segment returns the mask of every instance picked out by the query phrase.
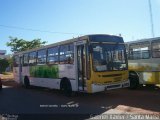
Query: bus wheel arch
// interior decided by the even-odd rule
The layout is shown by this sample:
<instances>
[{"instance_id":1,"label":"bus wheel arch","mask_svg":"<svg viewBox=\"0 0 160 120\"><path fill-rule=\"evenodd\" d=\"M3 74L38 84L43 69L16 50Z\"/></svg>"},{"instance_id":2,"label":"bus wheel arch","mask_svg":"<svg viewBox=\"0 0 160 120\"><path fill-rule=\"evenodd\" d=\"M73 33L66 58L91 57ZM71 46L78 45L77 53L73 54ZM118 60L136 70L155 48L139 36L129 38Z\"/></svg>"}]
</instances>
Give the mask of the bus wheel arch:
<instances>
[{"instance_id":1,"label":"bus wheel arch","mask_svg":"<svg viewBox=\"0 0 160 120\"><path fill-rule=\"evenodd\" d=\"M130 89L134 89L138 88L139 84L139 76L137 72L133 71L129 71L129 77L130 85Z\"/></svg>"},{"instance_id":2,"label":"bus wheel arch","mask_svg":"<svg viewBox=\"0 0 160 120\"><path fill-rule=\"evenodd\" d=\"M30 82L28 76L24 76L24 84L25 88L29 88L30 86Z\"/></svg>"},{"instance_id":3,"label":"bus wheel arch","mask_svg":"<svg viewBox=\"0 0 160 120\"><path fill-rule=\"evenodd\" d=\"M71 97L72 91L72 87L70 81L67 77L65 77L61 79L60 84L60 89L61 93L65 94L64 95L69 97L70 95Z\"/></svg>"}]
</instances>

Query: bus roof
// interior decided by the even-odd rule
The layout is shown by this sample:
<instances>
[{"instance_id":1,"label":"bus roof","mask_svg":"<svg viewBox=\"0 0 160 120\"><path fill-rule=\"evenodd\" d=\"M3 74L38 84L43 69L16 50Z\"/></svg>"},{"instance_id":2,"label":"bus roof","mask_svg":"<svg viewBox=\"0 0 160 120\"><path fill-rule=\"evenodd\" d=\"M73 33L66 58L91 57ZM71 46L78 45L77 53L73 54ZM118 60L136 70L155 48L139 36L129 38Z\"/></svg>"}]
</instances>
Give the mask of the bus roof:
<instances>
[{"instance_id":1,"label":"bus roof","mask_svg":"<svg viewBox=\"0 0 160 120\"><path fill-rule=\"evenodd\" d=\"M154 40L160 40L160 37L156 37L152 38L148 38L136 40L127 42L124 43L128 44L141 42L144 42L149 41L150 42Z\"/></svg>"},{"instance_id":2,"label":"bus roof","mask_svg":"<svg viewBox=\"0 0 160 120\"><path fill-rule=\"evenodd\" d=\"M71 43L76 41L88 39L88 38L92 41L94 42L95 41L98 39L98 42L101 42L105 36L106 39L106 36L108 41L106 42L112 42L110 41L115 42L123 42L123 41L122 37L113 35L103 34L92 34L90 35L86 35L70 39L62 41L47 45L41 47L28 50L20 52L17 52L13 54L15 55L19 55L21 54L30 52L39 50L48 48L61 45Z\"/></svg>"},{"instance_id":3,"label":"bus roof","mask_svg":"<svg viewBox=\"0 0 160 120\"><path fill-rule=\"evenodd\" d=\"M89 38L91 42L104 42L104 38L105 40L105 42L113 42L120 43L124 43L123 38L119 36L115 36L111 35L113 36L109 35L89 35Z\"/></svg>"}]
</instances>

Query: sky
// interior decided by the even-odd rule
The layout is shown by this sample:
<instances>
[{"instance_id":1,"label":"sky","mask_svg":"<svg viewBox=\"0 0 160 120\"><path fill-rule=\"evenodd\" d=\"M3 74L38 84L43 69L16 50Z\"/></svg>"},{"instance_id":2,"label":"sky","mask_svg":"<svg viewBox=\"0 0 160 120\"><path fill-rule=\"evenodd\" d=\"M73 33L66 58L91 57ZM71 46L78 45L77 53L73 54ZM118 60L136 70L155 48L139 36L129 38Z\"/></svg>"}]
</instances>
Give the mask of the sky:
<instances>
[{"instance_id":1,"label":"sky","mask_svg":"<svg viewBox=\"0 0 160 120\"><path fill-rule=\"evenodd\" d=\"M0 50L7 50L7 53L11 53L10 48L6 46L6 42L9 42L9 36L16 37L20 39L31 40L38 38L41 38L43 41L47 41L47 44L49 44L69 39L83 35L92 34L106 34L117 35L121 34L125 42L139 39L150 38L152 37L150 20L149 5L148 0L0 0ZM154 27L154 31L155 37L160 37L160 0L151 0Z\"/></svg>"}]
</instances>

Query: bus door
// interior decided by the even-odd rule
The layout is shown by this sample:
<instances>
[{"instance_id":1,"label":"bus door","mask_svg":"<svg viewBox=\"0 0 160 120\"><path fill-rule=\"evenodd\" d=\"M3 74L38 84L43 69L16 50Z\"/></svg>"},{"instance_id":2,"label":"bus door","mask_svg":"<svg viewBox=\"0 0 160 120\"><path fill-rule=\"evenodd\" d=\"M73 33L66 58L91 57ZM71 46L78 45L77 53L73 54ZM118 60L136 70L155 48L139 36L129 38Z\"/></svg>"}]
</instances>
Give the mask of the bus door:
<instances>
[{"instance_id":1,"label":"bus door","mask_svg":"<svg viewBox=\"0 0 160 120\"><path fill-rule=\"evenodd\" d=\"M23 57L21 55L19 58L19 82L22 83L23 83L22 80L23 82L22 77L22 69Z\"/></svg>"},{"instance_id":2,"label":"bus door","mask_svg":"<svg viewBox=\"0 0 160 120\"><path fill-rule=\"evenodd\" d=\"M78 90L81 91L86 91L86 57L87 59L86 54L86 45L84 44L80 44L82 45L78 45L77 48L77 64L78 78Z\"/></svg>"}]
</instances>

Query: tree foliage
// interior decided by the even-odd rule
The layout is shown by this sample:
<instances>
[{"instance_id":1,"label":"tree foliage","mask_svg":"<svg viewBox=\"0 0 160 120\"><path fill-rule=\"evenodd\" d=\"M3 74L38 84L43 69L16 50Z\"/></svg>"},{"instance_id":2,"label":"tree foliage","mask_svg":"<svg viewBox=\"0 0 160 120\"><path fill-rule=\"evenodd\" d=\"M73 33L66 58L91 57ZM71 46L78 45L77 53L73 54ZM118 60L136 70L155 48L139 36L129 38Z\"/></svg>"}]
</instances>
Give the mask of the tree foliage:
<instances>
[{"instance_id":1,"label":"tree foliage","mask_svg":"<svg viewBox=\"0 0 160 120\"><path fill-rule=\"evenodd\" d=\"M11 51L14 52L18 52L27 50L40 47L44 45L46 42L47 41L41 41L41 39L33 39L32 41L28 41L23 39L18 39L17 37L13 38L14 37L9 37L10 40L11 41L6 43L8 47L11 47Z\"/></svg>"},{"instance_id":2,"label":"tree foliage","mask_svg":"<svg viewBox=\"0 0 160 120\"><path fill-rule=\"evenodd\" d=\"M7 59L0 59L0 73L5 72L6 69L9 65L9 63Z\"/></svg>"}]
</instances>

